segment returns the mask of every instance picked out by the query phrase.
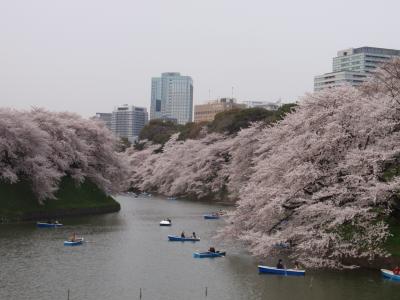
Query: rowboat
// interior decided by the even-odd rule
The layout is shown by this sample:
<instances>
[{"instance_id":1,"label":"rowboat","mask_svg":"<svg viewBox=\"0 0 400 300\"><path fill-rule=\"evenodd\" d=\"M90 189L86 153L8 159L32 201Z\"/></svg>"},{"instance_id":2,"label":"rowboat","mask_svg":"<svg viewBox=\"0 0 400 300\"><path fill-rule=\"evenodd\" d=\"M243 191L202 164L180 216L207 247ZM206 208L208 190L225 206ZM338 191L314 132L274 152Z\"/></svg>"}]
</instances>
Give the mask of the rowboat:
<instances>
[{"instance_id":1,"label":"rowboat","mask_svg":"<svg viewBox=\"0 0 400 300\"><path fill-rule=\"evenodd\" d=\"M64 241L64 246L75 246L82 245L84 241L84 238L78 238L73 241Z\"/></svg>"},{"instance_id":2,"label":"rowboat","mask_svg":"<svg viewBox=\"0 0 400 300\"><path fill-rule=\"evenodd\" d=\"M217 214L205 214L207 215L203 215L204 219L218 219L221 217Z\"/></svg>"},{"instance_id":3,"label":"rowboat","mask_svg":"<svg viewBox=\"0 0 400 300\"><path fill-rule=\"evenodd\" d=\"M392 271L384 269L381 269L381 273L384 278L391 279L391 280L400 281L400 275L395 275Z\"/></svg>"},{"instance_id":4,"label":"rowboat","mask_svg":"<svg viewBox=\"0 0 400 300\"><path fill-rule=\"evenodd\" d=\"M290 276L305 276L305 270L289 269L279 269L274 267L264 266L258 265L259 273L263 273L279 275Z\"/></svg>"},{"instance_id":5,"label":"rowboat","mask_svg":"<svg viewBox=\"0 0 400 300\"><path fill-rule=\"evenodd\" d=\"M42 228L51 228L60 227L64 225L60 223L53 223L41 222L37 222L37 227Z\"/></svg>"},{"instance_id":6,"label":"rowboat","mask_svg":"<svg viewBox=\"0 0 400 300\"><path fill-rule=\"evenodd\" d=\"M187 241L191 241L193 242L200 241L200 238L186 237L183 238L183 237L175 235L168 235L169 242L170 241L183 241L181 242Z\"/></svg>"},{"instance_id":7,"label":"rowboat","mask_svg":"<svg viewBox=\"0 0 400 300\"><path fill-rule=\"evenodd\" d=\"M172 222L167 220L163 220L160 222L160 226L171 226L172 224Z\"/></svg>"},{"instance_id":8,"label":"rowboat","mask_svg":"<svg viewBox=\"0 0 400 300\"><path fill-rule=\"evenodd\" d=\"M210 258L219 257L223 257L227 254L226 253L225 251L221 252L212 252L206 251L208 252L197 252L193 253L193 257L196 258Z\"/></svg>"}]
</instances>

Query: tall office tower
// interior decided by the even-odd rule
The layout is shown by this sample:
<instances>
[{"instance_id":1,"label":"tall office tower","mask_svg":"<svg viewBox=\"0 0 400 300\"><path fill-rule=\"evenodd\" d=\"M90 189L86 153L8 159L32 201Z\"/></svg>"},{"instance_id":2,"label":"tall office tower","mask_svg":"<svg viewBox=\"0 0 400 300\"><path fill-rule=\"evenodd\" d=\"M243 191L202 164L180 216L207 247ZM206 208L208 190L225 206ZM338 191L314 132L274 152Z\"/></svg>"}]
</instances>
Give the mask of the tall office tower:
<instances>
[{"instance_id":1,"label":"tall office tower","mask_svg":"<svg viewBox=\"0 0 400 300\"><path fill-rule=\"evenodd\" d=\"M371 72L380 64L385 62L396 56L400 56L400 50L389 49L369 47L363 47L359 48L352 48L338 51L337 56L333 58L333 72L328 73L314 77L314 90L317 91L326 88L334 87L349 84L353 86L357 86L363 83Z\"/></svg>"},{"instance_id":2,"label":"tall office tower","mask_svg":"<svg viewBox=\"0 0 400 300\"><path fill-rule=\"evenodd\" d=\"M129 141L133 142L137 139L141 131L148 121L148 114L146 108L131 106L125 104L120 106L116 107L112 113L111 122L111 129L116 136L128 138Z\"/></svg>"},{"instance_id":3,"label":"tall office tower","mask_svg":"<svg viewBox=\"0 0 400 300\"><path fill-rule=\"evenodd\" d=\"M151 93L151 98L150 119L158 119L156 118L175 120L179 124L185 124L193 121L193 82L191 77L187 76L181 76L180 73L170 73L162 73L161 77L152 78Z\"/></svg>"}]
</instances>

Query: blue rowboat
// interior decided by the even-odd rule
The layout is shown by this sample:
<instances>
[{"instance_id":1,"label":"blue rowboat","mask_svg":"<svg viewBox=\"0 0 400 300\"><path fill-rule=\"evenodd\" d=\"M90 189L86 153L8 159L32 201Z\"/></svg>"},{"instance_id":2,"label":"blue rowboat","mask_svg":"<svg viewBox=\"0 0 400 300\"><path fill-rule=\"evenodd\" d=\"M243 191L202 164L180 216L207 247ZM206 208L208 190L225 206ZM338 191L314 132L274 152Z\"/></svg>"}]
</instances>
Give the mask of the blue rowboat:
<instances>
[{"instance_id":1,"label":"blue rowboat","mask_svg":"<svg viewBox=\"0 0 400 300\"><path fill-rule=\"evenodd\" d=\"M64 241L64 246L75 246L82 245L84 241L84 239L82 238L78 238L80 239L76 239L75 241Z\"/></svg>"},{"instance_id":2,"label":"blue rowboat","mask_svg":"<svg viewBox=\"0 0 400 300\"><path fill-rule=\"evenodd\" d=\"M56 223L51 223L41 222L37 222L37 227L42 228L49 228L62 227L63 225L64 224Z\"/></svg>"},{"instance_id":3,"label":"blue rowboat","mask_svg":"<svg viewBox=\"0 0 400 300\"><path fill-rule=\"evenodd\" d=\"M400 275L397 275L393 274L393 272L389 270L383 269L381 269L381 273L384 278L396 281L400 281Z\"/></svg>"},{"instance_id":4,"label":"blue rowboat","mask_svg":"<svg viewBox=\"0 0 400 300\"><path fill-rule=\"evenodd\" d=\"M208 252L197 252L193 253L193 257L196 258L209 258L220 257L224 257L226 254L226 252L212 252L206 251Z\"/></svg>"},{"instance_id":5,"label":"blue rowboat","mask_svg":"<svg viewBox=\"0 0 400 300\"><path fill-rule=\"evenodd\" d=\"M305 276L305 270L289 269L279 269L274 267L264 266L258 265L259 273L263 273L279 275L290 276Z\"/></svg>"},{"instance_id":6,"label":"blue rowboat","mask_svg":"<svg viewBox=\"0 0 400 300\"><path fill-rule=\"evenodd\" d=\"M170 241L180 241L184 242L185 241L189 241L193 242L200 241L200 238L187 237L183 238L181 236L173 235L168 235L169 242Z\"/></svg>"},{"instance_id":7,"label":"blue rowboat","mask_svg":"<svg viewBox=\"0 0 400 300\"><path fill-rule=\"evenodd\" d=\"M205 214L207 215L203 215L204 219L219 219L220 217L219 215L215 214Z\"/></svg>"}]
</instances>

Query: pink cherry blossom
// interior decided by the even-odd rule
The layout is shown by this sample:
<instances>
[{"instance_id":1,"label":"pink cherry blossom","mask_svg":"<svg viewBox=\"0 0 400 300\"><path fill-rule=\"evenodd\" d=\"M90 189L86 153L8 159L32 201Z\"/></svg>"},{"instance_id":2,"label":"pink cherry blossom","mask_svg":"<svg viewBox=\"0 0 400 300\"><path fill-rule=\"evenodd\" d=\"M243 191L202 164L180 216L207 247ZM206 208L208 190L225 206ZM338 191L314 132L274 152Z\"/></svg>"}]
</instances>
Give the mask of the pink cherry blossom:
<instances>
[{"instance_id":1,"label":"pink cherry blossom","mask_svg":"<svg viewBox=\"0 0 400 300\"><path fill-rule=\"evenodd\" d=\"M116 140L105 126L92 120L87 120L75 114L67 113L55 113L46 111L42 109L33 109L29 111L19 111L8 109L0 109L0 179L5 182L14 183L21 180L28 181L40 202L53 198L63 176L70 176L79 184L86 179L90 180L107 193L114 193L120 191L124 184L126 169L121 156L115 152Z\"/></svg>"}]
</instances>

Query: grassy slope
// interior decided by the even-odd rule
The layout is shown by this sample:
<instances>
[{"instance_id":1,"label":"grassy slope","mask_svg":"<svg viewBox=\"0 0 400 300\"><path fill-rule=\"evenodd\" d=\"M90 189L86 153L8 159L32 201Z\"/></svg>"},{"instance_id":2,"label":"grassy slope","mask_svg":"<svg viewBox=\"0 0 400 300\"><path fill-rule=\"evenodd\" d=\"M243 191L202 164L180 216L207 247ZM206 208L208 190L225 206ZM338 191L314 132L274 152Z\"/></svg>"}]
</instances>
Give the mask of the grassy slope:
<instances>
[{"instance_id":1,"label":"grassy slope","mask_svg":"<svg viewBox=\"0 0 400 300\"><path fill-rule=\"evenodd\" d=\"M50 213L57 210L96 208L109 207L114 207L119 208L119 205L112 197L108 196L95 185L88 180L78 187L75 184L71 178L64 178L61 183L59 189L56 194L57 200L49 200L43 205L39 205L37 200L30 188L28 183L24 182L13 184L0 183L0 217L6 217L9 219L20 219L30 213L45 212Z\"/></svg>"},{"instance_id":2,"label":"grassy slope","mask_svg":"<svg viewBox=\"0 0 400 300\"><path fill-rule=\"evenodd\" d=\"M395 257L399 257L400 259L400 222L398 219L392 218L389 221L390 231L392 235L387 241L385 247L388 251L390 253Z\"/></svg>"},{"instance_id":3,"label":"grassy slope","mask_svg":"<svg viewBox=\"0 0 400 300\"><path fill-rule=\"evenodd\" d=\"M392 254L392 256L400 258L400 216L398 211L395 211L391 217L387 221L389 225L390 232L392 235L387 241L385 247L388 252ZM400 166L398 160L387 165L382 175L382 180L387 182L391 180L400 175ZM394 201L399 201L400 197L397 199L392 200ZM397 206L399 205L394 205Z\"/></svg>"}]
</instances>

